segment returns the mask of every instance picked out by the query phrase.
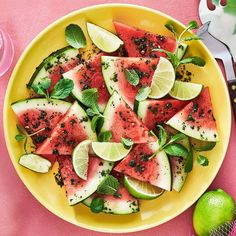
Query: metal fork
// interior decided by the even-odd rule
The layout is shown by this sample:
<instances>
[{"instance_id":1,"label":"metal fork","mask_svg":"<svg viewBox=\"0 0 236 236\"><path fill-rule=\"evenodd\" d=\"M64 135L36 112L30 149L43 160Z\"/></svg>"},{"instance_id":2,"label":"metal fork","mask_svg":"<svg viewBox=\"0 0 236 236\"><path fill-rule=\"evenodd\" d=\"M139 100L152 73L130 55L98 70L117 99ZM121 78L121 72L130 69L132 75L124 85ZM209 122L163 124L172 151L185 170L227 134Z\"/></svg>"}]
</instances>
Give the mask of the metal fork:
<instances>
[{"instance_id":1,"label":"metal fork","mask_svg":"<svg viewBox=\"0 0 236 236\"><path fill-rule=\"evenodd\" d=\"M233 109L235 119L236 121L236 78L234 69L234 65L232 60L232 56L229 51L226 45L212 36L208 31L209 26L211 22L207 22L201 26L197 32L197 35L201 37L204 43L211 52L215 58L222 60L225 69L227 81Z\"/></svg>"}]
</instances>

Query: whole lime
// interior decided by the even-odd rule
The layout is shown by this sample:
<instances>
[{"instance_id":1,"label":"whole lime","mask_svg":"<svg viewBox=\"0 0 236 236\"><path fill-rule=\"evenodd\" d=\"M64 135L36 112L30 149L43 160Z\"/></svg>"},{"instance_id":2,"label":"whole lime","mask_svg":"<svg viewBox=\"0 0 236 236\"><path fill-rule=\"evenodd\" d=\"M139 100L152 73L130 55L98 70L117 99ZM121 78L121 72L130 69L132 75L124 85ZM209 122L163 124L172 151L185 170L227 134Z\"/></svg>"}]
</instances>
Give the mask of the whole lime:
<instances>
[{"instance_id":1,"label":"whole lime","mask_svg":"<svg viewBox=\"0 0 236 236\"><path fill-rule=\"evenodd\" d=\"M234 220L235 214L235 209L236 207L235 202L231 196L221 189L216 189L218 190L207 192L201 196L196 205L193 215L193 222L194 228L197 234L202 236L206 236L209 235L210 231L216 228L220 225L228 221L230 221Z\"/></svg>"}]
</instances>

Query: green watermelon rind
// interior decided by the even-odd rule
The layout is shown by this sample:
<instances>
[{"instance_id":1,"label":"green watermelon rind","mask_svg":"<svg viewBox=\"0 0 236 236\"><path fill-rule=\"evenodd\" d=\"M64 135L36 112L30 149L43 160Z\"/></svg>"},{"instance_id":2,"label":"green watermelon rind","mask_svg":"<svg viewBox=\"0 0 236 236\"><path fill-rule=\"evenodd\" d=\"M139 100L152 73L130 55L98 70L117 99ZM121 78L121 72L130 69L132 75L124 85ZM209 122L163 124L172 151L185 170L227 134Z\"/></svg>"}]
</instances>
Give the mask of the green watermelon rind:
<instances>
[{"instance_id":1,"label":"green watermelon rind","mask_svg":"<svg viewBox=\"0 0 236 236\"><path fill-rule=\"evenodd\" d=\"M69 196L67 195L69 205L72 206L77 204L83 201L91 195L96 191L99 184L105 179L112 169L113 167L113 163L106 161L101 159L101 161L103 164L104 165L99 165L97 170L96 177L95 175L91 181L91 185L89 185L89 187L85 186L87 187L81 190L76 192L73 196Z\"/></svg>"},{"instance_id":2,"label":"green watermelon rind","mask_svg":"<svg viewBox=\"0 0 236 236\"><path fill-rule=\"evenodd\" d=\"M109 200L109 201L104 200L104 207L103 211L104 213L113 214L123 215L135 213L139 211L139 209L138 200L132 201L128 201L121 199L118 198L113 201ZM89 208L93 199L93 196L90 196L83 201L83 204L87 206Z\"/></svg>"},{"instance_id":3,"label":"green watermelon rind","mask_svg":"<svg viewBox=\"0 0 236 236\"><path fill-rule=\"evenodd\" d=\"M70 46L66 46L66 47L60 49L52 53L41 62L31 77L27 86L28 89L31 89L33 84L38 84L42 79L43 78L47 77L49 74L45 67L49 64L53 66L53 64L54 66L57 60L58 62L58 56L63 55L65 62L73 58L76 58L78 54L78 49L76 49Z\"/></svg>"},{"instance_id":4,"label":"green watermelon rind","mask_svg":"<svg viewBox=\"0 0 236 236\"><path fill-rule=\"evenodd\" d=\"M68 102L62 100L52 99L48 100L44 98L32 98L30 99L25 99L19 100L11 104L11 106L13 110L15 113L16 114L23 112L27 110L35 109L50 110L60 112L64 114L71 106L72 104Z\"/></svg>"}]
</instances>

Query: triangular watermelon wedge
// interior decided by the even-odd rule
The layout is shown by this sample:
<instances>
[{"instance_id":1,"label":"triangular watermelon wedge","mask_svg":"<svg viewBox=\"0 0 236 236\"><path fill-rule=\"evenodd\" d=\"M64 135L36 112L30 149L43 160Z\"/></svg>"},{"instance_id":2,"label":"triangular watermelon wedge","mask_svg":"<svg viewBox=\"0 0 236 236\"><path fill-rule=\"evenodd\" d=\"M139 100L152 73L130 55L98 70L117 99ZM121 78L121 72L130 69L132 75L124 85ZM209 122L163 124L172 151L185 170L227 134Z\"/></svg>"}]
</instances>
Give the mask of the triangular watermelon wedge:
<instances>
[{"instance_id":1,"label":"triangular watermelon wedge","mask_svg":"<svg viewBox=\"0 0 236 236\"><path fill-rule=\"evenodd\" d=\"M129 176L133 178L144 182L148 182L153 185L161 188L167 190L171 190L171 170L169 161L167 156L164 151L157 152L159 147L158 143L156 141L155 143L143 144L137 144L131 151L126 158L121 161L114 169L114 170L118 172ZM153 155L156 151L157 153L154 157Z\"/></svg>"},{"instance_id":2,"label":"triangular watermelon wedge","mask_svg":"<svg viewBox=\"0 0 236 236\"><path fill-rule=\"evenodd\" d=\"M153 75L159 60L158 58L153 58L131 57L120 57L102 56L102 70L103 76L109 92L111 94L116 90L123 98L128 105L133 109L135 97L140 87L149 86L151 85ZM140 78L139 84L136 86L131 85L128 81L125 76L125 69L134 69L138 74Z\"/></svg>"},{"instance_id":3,"label":"triangular watermelon wedge","mask_svg":"<svg viewBox=\"0 0 236 236\"><path fill-rule=\"evenodd\" d=\"M96 134L92 131L91 127L91 123L85 111L81 108L77 102L75 102L53 130L50 137L45 140L40 147L36 150L36 154L43 155L48 155L52 154L59 155L71 155L73 151L77 144L86 139L93 140L97 140Z\"/></svg>"},{"instance_id":4,"label":"triangular watermelon wedge","mask_svg":"<svg viewBox=\"0 0 236 236\"><path fill-rule=\"evenodd\" d=\"M88 197L95 192L98 186L101 182L110 172L113 166L112 163L101 159L96 156L89 156L88 177L86 181L80 178L75 172L72 165L71 156L58 156L57 160L58 159L61 176L62 177L69 205L74 205L82 201Z\"/></svg>"},{"instance_id":5,"label":"triangular watermelon wedge","mask_svg":"<svg viewBox=\"0 0 236 236\"><path fill-rule=\"evenodd\" d=\"M141 143L154 142L158 140L147 128L137 116L132 109L128 106L117 92L114 92L108 102L103 114L105 119L103 126L101 131L112 131L112 140L110 141L117 142L121 142L122 138L130 138L135 143Z\"/></svg>"},{"instance_id":6,"label":"triangular watermelon wedge","mask_svg":"<svg viewBox=\"0 0 236 236\"><path fill-rule=\"evenodd\" d=\"M98 98L98 103L99 109L102 113L104 109L106 104L109 99L110 96L104 81L102 73L101 64L101 59L102 53L96 55L89 60L83 64L82 64L63 74L63 77L66 78L71 79L74 83L74 87L72 91L72 93L80 102L84 102L82 100L82 94L83 90L93 88L97 88L99 97Z\"/></svg>"},{"instance_id":7,"label":"triangular watermelon wedge","mask_svg":"<svg viewBox=\"0 0 236 236\"><path fill-rule=\"evenodd\" d=\"M152 33L133 27L124 24L119 22L113 21L117 33L120 38L124 43L124 45L129 57L156 57L165 56L165 53L157 52L156 52L151 51L155 48L159 48L164 49L171 52L174 52L176 48L176 40L172 38Z\"/></svg>"},{"instance_id":8,"label":"triangular watermelon wedge","mask_svg":"<svg viewBox=\"0 0 236 236\"><path fill-rule=\"evenodd\" d=\"M186 106L168 121L167 124L185 134L188 136L201 140L212 142L218 141L218 135L215 118L214 119L213 111L210 94L208 86L201 92L201 93L198 97L193 100Z\"/></svg>"}]
</instances>

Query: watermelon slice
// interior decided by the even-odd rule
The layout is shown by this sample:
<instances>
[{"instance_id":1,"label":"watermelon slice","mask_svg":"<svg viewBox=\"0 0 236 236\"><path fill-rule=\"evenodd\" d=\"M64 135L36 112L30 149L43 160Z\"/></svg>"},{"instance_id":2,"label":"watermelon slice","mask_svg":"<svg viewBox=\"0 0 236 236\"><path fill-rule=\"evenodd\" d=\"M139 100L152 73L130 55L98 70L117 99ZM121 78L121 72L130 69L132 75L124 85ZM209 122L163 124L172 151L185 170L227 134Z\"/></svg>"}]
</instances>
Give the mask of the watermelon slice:
<instances>
[{"instance_id":1,"label":"watermelon slice","mask_svg":"<svg viewBox=\"0 0 236 236\"><path fill-rule=\"evenodd\" d=\"M156 57L165 56L165 54L160 52L153 52L152 50L155 48L159 48L164 49L171 52L174 52L176 48L176 40L169 37L164 36L152 33L133 27L132 27L116 21L114 22L113 22L117 33L120 38L124 43L124 45L129 57Z\"/></svg>"},{"instance_id":2,"label":"watermelon slice","mask_svg":"<svg viewBox=\"0 0 236 236\"><path fill-rule=\"evenodd\" d=\"M218 134L215 119L213 114L213 110L211 100L209 89L207 86L201 93L198 97L193 100L185 107L169 120L167 124L185 134L188 136L201 140L210 141L214 142L218 141Z\"/></svg>"},{"instance_id":3,"label":"watermelon slice","mask_svg":"<svg viewBox=\"0 0 236 236\"><path fill-rule=\"evenodd\" d=\"M158 141L156 137L152 135L146 127L137 116L134 112L124 101L117 92L114 92L108 102L106 107L104 111L104 122L103 126L101 130L102 132L107 131L112 131L112 140L110 141L117 142L121 142L121 138L130 138L135 143L142 143L153 142Z\"/></svg>"},{"instance_id":4,"label":"watermelon slice","mask_svg":"<svg viewBox=\"0 0 236 236\"><path fill-rule=\"evenodd\" d=\"M75 147L82 141L87 139L92 140L96 140L96 133L93 132L91 128L91 124L89 119L85 111L81 108L77 102L75 102L53 130L50 137L45 140L36 151L36 154L43 155L55 154L56 155L71 155Z\"/></svg>"},{"instance_id":5,"label":"watermelon slice","mask_svg":"<svg viewBox=\"0 0 236 236\"><path fill-rule=\"evenodd\" d=\"M67 111L71 107L71 103L65 102L66 101L52 99L49 101L43 98L36 98L32 99L21 100L16 102L11 105L12 108L15 113L20 124L26 131L29 135L34 133L39 130L45 128L45 129L38 133L32 136L31 137L34 143L37 147L51 134L52 130L56 125L62 118Z\"/></svg>"},{"instance_id":6,"label":"watermelon slice","mask_svg":"<svg viewBox=\"0 0 236 236\"><path fill-rule=\"evenodd\" d=\"M169 161L167 156L164 151L159 152L151 158L150 157L158 150L159 146L157 142L153 143L145 144L139 144L134 147L125 159L124 159L115 167L115 171L116 171L129 176L133 178L144 182L148 182L153 185L161 188L167 190L171 190L171 170Z\"/></svg>"},{"instance_id":7,"label":"watermelon slice","mask_svg":"<svg viewBox=\"0 0 236 236\"><path fill-rule=\"evenodd\" d=\"M142 57L134 58L113 57L107 56L102 56L102 70L103 76L109 92L111 94L116 90L123 98L128 105L133 109L135 97L138 92L139 88L143 86L150 86L152 81L153 74L160 59L154 58L155 59L149 58L140 58ZM140 78L140 83L136 86L131 85L127 80L125 76L124 69L134 69L138 74Z\"/></svg>"},{"instance_id":8,"label":"watermelon slice","mask_svg":"<svg viewBox=\"0 0 236 236\"><path fill-rule=\"evenodd\" d=\"M51 79L51 85L49 89L49 93L51 91L54 86L65 72L70 70L80 63L80 55L78 49L72 48L71 46L67 46L51 54L41 62L41 64L37 67L30 80L27 86L30 89L34 83L36 86L43 78L48 77Z\"/></svg>"},{"instance_id":9,"label":"watermelon slice","mask_svg":"<svg viewBox=\"0 0 236 236\"><path fill-rule=\"evenodd\" d=\"M69 205L74 205L82 201L87 198L96 191L97 187L101 182L110 172L113 166L114 165L110 162L105 161L95 156L90 156L89 158L88 177L86 181L77 176L77 175L73 169L71 158L70 156L58 156L57 160L58 159L60 171L64 184Z\"/></svg>"},{"instance_id":10,"label":"watermelon slice","mask_svg":"<svg viewBox=\"0 0 236 236\"><path fill-rule=\"evenodd\" d=\"M149 129L155 129L157 125L162 124L166 122L185 106L189 102L172 99L164 99L160 100L147 100L139 102L138 108L137 110L137 114L141 119L147 127Z\"/></svg>"},{"instance_id":11,"label":"watermelon slice","mask_svg":"<svg viewBox=\"0 0 236 236\"><path fill-rule=\"evenodd\" d=\"M90 207L92 200L97 197L100 197L104 199L104 207L103 211L104 213L117 214L129 214L134 213L139 211L139 209L138 200L131 196L124 186L122 184L117 193L120 194L120 197L116 197L112 195L99 195L96 193L84 200L83 202L86 206Z\"/></svg>"},{"instance_id":12,"label":"watermelon slice","mask_svg":"<svg viewBox=\"0 0 236 236\"><path fill-rule=\"evenodd\" d=\"M104 109L106 104L109 99L110 96L105 84L102 74L101 65L101 59L102 53L99 54L93 57L87 62L84 63L86 64L80 64L80 65L65 73L62 77L70 79L74 82L74 90L73 88L72 93L81 103L82 101L82 91L86 89L93 88L97 88L99 96L98 101L98 103L99 109L102 113Z\"/></svg>"}]
</instances>

